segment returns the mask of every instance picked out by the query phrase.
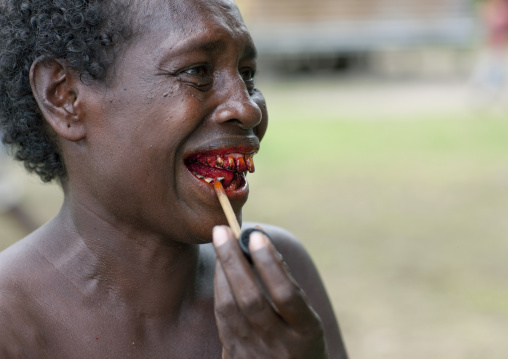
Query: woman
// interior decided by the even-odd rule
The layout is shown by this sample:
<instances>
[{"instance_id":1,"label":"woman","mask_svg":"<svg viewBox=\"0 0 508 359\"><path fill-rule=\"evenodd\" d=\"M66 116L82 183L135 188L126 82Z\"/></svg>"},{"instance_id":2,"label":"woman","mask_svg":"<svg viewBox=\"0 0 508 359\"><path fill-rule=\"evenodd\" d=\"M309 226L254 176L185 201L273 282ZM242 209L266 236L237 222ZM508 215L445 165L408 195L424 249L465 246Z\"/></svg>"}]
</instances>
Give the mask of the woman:
<instances>
[{"instance_id":1,"label":"woman","mask_svg":"<svg viewBox=\"0 0 508 359\"><path fill-rule=\"evenodd\" d=\"M66 196L61 211L52 221L0 254L0 357L11 358L314 358L345 358L345 353L332 309L318 275L305 250L286 232L271 226L264 227L291 270L292 277L268 237L260 232L252 233L250 246L256 274L248 263L228 227L222 210L211 186L201 177L207 171L231 174L225 189L239 219L249 190L244 176L266 130L267 116L264 99L254 85L256 50L236 6L230 0L118 1L34 1L2 0L0 58L1 122L6 132L5 141L16 149L18 158L45 181L58 180ZM216 162L234 161L230 167Z\"/></svg>"}]
</instances>

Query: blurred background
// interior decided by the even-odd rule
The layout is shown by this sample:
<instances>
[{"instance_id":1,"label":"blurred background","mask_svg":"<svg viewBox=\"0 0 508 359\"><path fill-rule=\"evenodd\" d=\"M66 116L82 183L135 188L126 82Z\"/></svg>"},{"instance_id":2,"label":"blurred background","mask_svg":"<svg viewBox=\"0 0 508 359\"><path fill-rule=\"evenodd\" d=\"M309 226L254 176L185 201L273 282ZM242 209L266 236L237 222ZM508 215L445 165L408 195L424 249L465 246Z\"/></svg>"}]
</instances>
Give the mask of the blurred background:
<instances>
[{"instance_id":1,"label":"blurred background","mask_svg":"<svg viewBox=\"0 0 508 359\"><path fill-rule=\"evenodd\" d=\"M260 52L258 85L264 93L269 106L270 127L256 161L256 173L250 176L251 196L244 212L244 219L281 225L296 234L309 250L321 272L339 319L351 359L506 358L508 351L508 286L503 284L508 276L508 218L508 93L506 88L508 9L505 0L424 0L237 0ZM0 250L24 236L33 226L42 224L58 211L63 196L56 185L43 185L36 177L25 175L21 167L4 158L0 168Z\"/></svg>"}]
</instances>

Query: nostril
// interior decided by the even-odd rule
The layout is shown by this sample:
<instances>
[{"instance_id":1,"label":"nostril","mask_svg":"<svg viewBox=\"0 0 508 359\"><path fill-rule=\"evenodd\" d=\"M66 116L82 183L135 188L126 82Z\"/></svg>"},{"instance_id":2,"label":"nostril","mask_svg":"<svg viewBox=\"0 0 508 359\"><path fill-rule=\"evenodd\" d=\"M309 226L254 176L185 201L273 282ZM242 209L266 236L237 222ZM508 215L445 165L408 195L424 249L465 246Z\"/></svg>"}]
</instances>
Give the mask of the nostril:
<instances>
[{"instance_id":1,"label":"nostril","mask_svg":"<svg viewBox=\"0 0 508 359\"><path fill-rule=\"evenodd\" d=\"M242 126L242 122L240 120L236 119L231 119L226 122L228 123L234 125Z\"/></svg>"},{"instance_id":2,"label":"nostril","mask_svg":"<svg viewBox=\"0 0 508 359\"><path fill-rule=\"evenodd\" d=\"M246 100L233 97L229 97L226 101L216 109L215 115L215 119L218 123L235 125L245 129L254 128L261 122L262 116L262 111L256 103L250 99Z\"/></svg>"}]
</instances>

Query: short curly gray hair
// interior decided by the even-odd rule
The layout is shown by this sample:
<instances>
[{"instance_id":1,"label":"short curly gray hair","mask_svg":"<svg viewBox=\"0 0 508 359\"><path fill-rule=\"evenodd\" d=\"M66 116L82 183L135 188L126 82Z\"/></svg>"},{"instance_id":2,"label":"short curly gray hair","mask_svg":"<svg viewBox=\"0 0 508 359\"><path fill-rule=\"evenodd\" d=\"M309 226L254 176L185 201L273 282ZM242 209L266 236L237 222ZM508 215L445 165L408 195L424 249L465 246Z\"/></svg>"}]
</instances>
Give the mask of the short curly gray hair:
<instances>
[{"instance_id":1,"label":"short curly gray hair","mask_svg":"<svg viewBox=\"0 0 508 359\"><path fill-rule=\"evenodd\" d=\"M131 36L132 31L127 20L128 1L100 0L0 0L0 130L3 134L3 142L9 146L16 159L24 162L25 166L29 171L38 174L43 181L48 182L56 178L61 180L66 177L66 169L58 148L49 131L32 93L29 80L29 72L33 61L41 56L47 56L62 59L81 74L95 80L104 80L113 61L117 47Z\"/></svg>"}]
</instances>

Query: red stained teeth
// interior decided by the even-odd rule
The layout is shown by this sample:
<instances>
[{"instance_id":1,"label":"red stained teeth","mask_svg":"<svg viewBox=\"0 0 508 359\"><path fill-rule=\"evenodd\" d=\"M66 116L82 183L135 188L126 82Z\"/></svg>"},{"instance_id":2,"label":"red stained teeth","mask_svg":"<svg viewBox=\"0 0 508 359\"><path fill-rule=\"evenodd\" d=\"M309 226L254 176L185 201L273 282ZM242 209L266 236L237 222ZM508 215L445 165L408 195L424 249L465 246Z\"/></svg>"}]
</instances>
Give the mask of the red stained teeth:
<instances>
[{"instance_id":1,"label":"red stained teeth","mask_svg":"<svg viewBox=\"0 0 508 359\"><path fill-rule=\"evenodd\" d=\"M253 155L249 154L244 155L240 154L220 155L203 155L199 154L193 159L188 162L190 163L195 162L215 168L224 169L231 171L240 172L254 172L255 169L253 159Z\"/></svg>"},{"instance_id":2,"label":"red stained teeth","mask_svg":"<svg viewBox=\"0 0 508 359\"><path fill-rule=\"evenodd\" d=\"M210 184L216 181L221 181L227 190L233 190L239 188L245 180L244 176L245 172L254 172L253 154L230 153L217 155L209 154L198 154L186 160L186 165L190 172L199 179Z\"/></svg>"},{"instance_id":3,"label":"red stained teeth","mask_svg":"<svg viewBox=\"0 0 508 359\"><path fill-rule=\"evenodd\" d=\"M231 156L229 156L225 161L224 168L228 169L229 170L234 170L235 168L235 161L233 157Z\"/></svg>"},{"instance_id":4,"label":"red stained teeth","mask_svg":"<svg viewBox=\"0 0 508 359\"><path fill-rule=\"evenodd\" d=\"M208 183L210 183L214 181L214 179L209 177L204 176L197 173L193 172L193 175L200 179L201 179L207 182ZM215 180L221 181L224 180L224 177L219 177Z\"/></svg>"},{"instance_id":5,"label":"red stained teeth","mask_svg":"<svg viewBox=\"0 0 508 359\"><path fill-rule=\"evenodd\" d=\"M248 172L252 173L255 172L255 168L253 160L253 157L250 155L246 155L245 158L245 163L247 167Z\"/></svg>"},{"instance_id":6,"label":"red stained teeth","mask_svg":"<svg viewBox=\"0 0 508 359\"><path fill-rule=\"evenodd\" d=\"M235 162L236 166L236 170L239 172L243 172L247 171L247 167L246 165L243 157L238 157Z\"/></svg>"}]
</instances>

